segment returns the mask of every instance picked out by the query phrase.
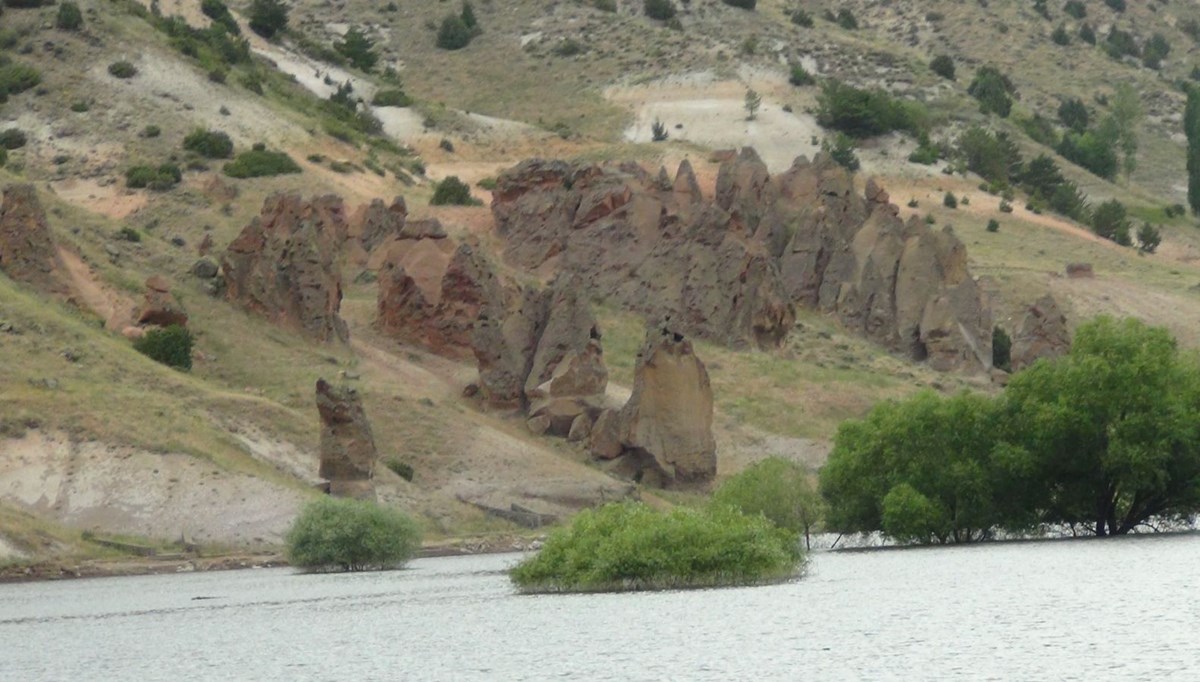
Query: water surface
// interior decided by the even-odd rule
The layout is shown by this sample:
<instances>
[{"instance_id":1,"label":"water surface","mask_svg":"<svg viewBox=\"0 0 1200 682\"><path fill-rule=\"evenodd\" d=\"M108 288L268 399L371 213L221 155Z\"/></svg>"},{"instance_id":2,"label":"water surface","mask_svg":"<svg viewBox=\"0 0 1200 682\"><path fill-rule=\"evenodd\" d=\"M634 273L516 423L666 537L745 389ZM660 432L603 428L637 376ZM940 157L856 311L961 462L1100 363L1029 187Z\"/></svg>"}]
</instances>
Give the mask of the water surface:
<instances>
[{"instance_id":1,"label":"water surface","mask_svg":"<svg viewBox=\"0 0 1200 682\"><path fill-rule=\"evenodd\" d=\"M521 596L514 593L502 571L520 558L519 554L416 560L404 571L362 574L302 575L279 569L0 585L0 680L676 680L917 679L1012 680L1200 680L1200 535L1083 541L998 544L969 547L815 554L805 579L769 587L635 594Z\"/></svg>"}]
</instances>

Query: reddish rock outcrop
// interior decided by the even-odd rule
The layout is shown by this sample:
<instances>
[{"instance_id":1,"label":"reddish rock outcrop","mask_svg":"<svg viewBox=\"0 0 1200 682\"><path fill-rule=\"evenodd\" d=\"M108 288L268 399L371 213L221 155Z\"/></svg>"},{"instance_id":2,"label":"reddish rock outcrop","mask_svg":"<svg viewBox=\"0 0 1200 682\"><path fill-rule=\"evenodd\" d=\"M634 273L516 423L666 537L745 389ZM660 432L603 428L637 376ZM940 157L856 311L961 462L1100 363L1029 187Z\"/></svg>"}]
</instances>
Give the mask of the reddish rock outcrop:
<instances>
[{"instance_id":1,"label":"reddish rock outcrop","mask_svg":"<svg viewBox=\"0 0 1200 682\"><path fill-rule=\"evenodd\" d=\"M316 401L321 423L319 477L330 481L330 493L337 496L374 499L373 479L377 455L376 445L358 393L351 387L336 387L321 379L316 383Z\"/></svg>"},{"instance_id":2,"label":"reddish rock outcrop","mask_svg":"<svg viewBox=\"0 0 1200 682\"><path fill-rule=\"evenodd\" d=\"M579 278L569 273L561 275L546 290L524 289L503 304L498 300L482 311L472 340L479 369L479 395L490 406L500 408L520 408L529 416L530 429L566 438L574 427L578 436L600 412L608 377L600 341L601 335ZM588 425L576 422L582 417Z\"/></svg>"},{"instance_id":3,"label":"reddish rock outcrop","mask_svg":"<svg viewBox=\"0 0 1200 682\"><path fill-rule=\"evenodd\" d=\"M590 432L590 450L597 459L612 461L612 470L648 485L663 487L701 487L711 483L716 473L716 447L712 432L713 394L705 366L695 354L690 341L671 329L669 322L648 330L646 340L638 356L633 391L627 404L619 411L607 410L600 415Z\"/></svg>"},{"instance_id":4,"label":"reddish rock outcrop","mask_svg":"<svg viewBox=\"0 0 1200 682\"><path fill-rule=\"evenodd\" d=\"M486 305L503 306L507 295L491 264L477 247L467 243L460 244L447 261L439 255L448 244L443 240L418 240L411 247L395 248L381 268L377 308L377 326L385 333L399 340L420 345L449 357L465 358L471 355L475 323Z\"/></svg>"},{"instance_id":5,"label":"reddish rock outcrop","mask_svg":"<svg viewBox=\"0 0 1200 682\"><path fill-rule=\"evenodd\" d=\"M188 322L188 316L175 298L170 292L170 284L162 275L155 275L147 279L145 283L146 289L143 302L137 313L136 322L139 326L154 325L165 327L172 325L186 326Z\"/></svg>"},{"instance_id":6,"label":"reddish rock outcrop","mask_svg":"<svg viewBox=\"0 0 1200 682\"><path fill-rule=\"evenodd\" d=\"M823 155L810 163L801 156L789 170L772 178L754 150L745 149L721 163L713 202L704 199L689 163L682 163L673 181L662 172L655 178L635 164L597 166L538 160L527 161L500 175L492 206L498 232L506 239L506 258L526 269L549 267L579 275L589 289L651 319L670 315L681 332L733 345L779 346L794 323L794 304L836 314L845 325L884 345L939 369L983 370L990 367L990 306L967 269L965 249L950 231L934 232L918 221L902 222L887 193L874 180L867 180L865 196L855 192L852 175Z\"/></svg>"},{"instance_id":7,"label":"reddish rock outcrop","mask_svg":"<svg viewBox=\"0 0 1200 682\"><path fill-rule=\"evenodd\" d=\"M265 201L260 215L252 220L229 246L222 259L226 298L248 310L321 341L348 341L348 327L339 315L342 292L341 274L336 264L341 247L348 233L344 206L340 198L330 195L306 201L296 194L274 194Z\"/></svg>"},{"instance_id":8,"label":"reddish rock outcrop","mask_svg":"<svg viewBox=\"0 0 1200 682\"><path fill-rule=\"evenodd\" d=\"M0 205L0 270L13 280L30 286L45 293L68 294L68 288L62 276L62 266L44 212L33 184L15 184L5 187Z\"/></svg>"},{"instance_id":9,"label":"reddish rock outcrop","mask_svg":"<svg viewBox=\"0 0 1200 682\"><path fill-rule=\"evenodd\" d=\"M1013 372L1017 372L1031 365L1041 358L1052 358L1064 355L1070 350L1071 340L1066 318L1052 295L1046 294L1028 309L1013 337L1011 351L1011 367Z\"/></svg>"}]
</instances>

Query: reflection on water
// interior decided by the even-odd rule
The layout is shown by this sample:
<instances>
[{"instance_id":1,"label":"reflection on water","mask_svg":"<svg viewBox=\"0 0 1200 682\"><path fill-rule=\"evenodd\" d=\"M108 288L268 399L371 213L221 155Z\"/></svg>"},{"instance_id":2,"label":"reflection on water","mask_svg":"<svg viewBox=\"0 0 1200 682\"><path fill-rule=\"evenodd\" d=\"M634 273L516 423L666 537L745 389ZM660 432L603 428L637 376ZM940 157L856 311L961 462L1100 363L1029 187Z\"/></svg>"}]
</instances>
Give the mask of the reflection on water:
<instances>
[{"instance_id":1,"label":"reflection on water","mask_svg":"<svg viewBox=\"0 0 1200 682\"><path fill-rule=\"evenodd\" d=\"M503 572L519 555L421 559L402 572L298 576L287 569L104 579L0 586L0 680L581 680L1009 679L1069 680L1200 680L1200 535L816 554L806 577L792 584L752 588L640 594L525 596L514 595Z\"/></svg>"}]
</instances>

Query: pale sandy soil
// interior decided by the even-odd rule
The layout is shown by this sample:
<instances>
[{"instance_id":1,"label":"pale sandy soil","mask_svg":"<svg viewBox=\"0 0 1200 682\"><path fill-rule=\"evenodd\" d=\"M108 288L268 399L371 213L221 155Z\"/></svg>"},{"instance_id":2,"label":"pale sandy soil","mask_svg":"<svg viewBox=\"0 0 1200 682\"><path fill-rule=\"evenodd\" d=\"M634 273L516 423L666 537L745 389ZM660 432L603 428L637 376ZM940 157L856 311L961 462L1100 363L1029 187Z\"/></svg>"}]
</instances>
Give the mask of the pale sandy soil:
<instances>
[{"instance_id":1,"label":"pale sandy soil","mask_svg":"<svg viewBox=\"0 0 1200 682\"><path fill-rule=\"evenodd\" d=\"M120 182L111 182L104 184L96 179L74 178L75 177L49 183L51 189L55 195L67 202L93 212L118 220L126 218L145 207L148 202L147 192L127 190Z\"/></svg>"},{"instance_id":2,"label":"pale sandy soil","mask_svg":"<svg viewBox=\"0 0 1200 682\"><path fill-rule=\"evenodd\" d=\"M78 304L91 310L105 321L105 328L111 331L119 331L132 324L136 303L133 299L120 293L101 282L79 256L68 250L61 247L57 250L65 268L72 291L72 296Z\"/></svg>"}]
</instances>

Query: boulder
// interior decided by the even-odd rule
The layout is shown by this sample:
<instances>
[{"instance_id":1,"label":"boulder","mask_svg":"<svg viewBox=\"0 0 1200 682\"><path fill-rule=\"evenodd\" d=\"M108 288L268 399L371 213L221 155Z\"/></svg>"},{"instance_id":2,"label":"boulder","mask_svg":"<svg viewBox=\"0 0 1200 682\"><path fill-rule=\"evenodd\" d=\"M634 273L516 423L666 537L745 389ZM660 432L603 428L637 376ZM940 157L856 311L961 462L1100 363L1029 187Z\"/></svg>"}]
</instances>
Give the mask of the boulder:
<instances>
[{"instance_id":1,"label":"boulder","mask_svg":"<svg viewBox=\"0 0 1200 682\"><path fill-rule=\"evenodd\" d=\"M195 261L190 270L192 275L200 279L207 280L216 278L219 273L219 265L210 258L204 257Z\"/></svg>"},{"instance_id":2,"label":"boulder","mask_svg":"<svg viewBox=\"0 0 1200 682\"><path fill-rule=\"evenodd\" d=\"M1013 336L1011 351L1011 370L1017 372L1031 365L1040 358L1052 358L1064 355L1070 351L1071 340L1066 318L1052 295L1047 294L1029 307Z\"/></svg>"},{"instance_id":3,"label":"boulder","mask_svg":"<svg viewBox=\"0 0 1200 682\"><path fill-rule=\"evenodd\" d=\"M63 275L63 267L47 222L46 216L33 184L14 184L5 187L0 205L0 269L11 279L45 293L65 295L69 290Z\"/></svg>"},{"instance_id":4,"label":"boulder","mask_svg":"<svg viewBox=\"0 0 1200 682\"><path fill-rule=\"evenodd\" d=\"M667 487L702 487L711 483L716 473L716 446L712 431L713 394L705 366L695 354L691 343L681 334L672 330L668 321L648 331L646 341L639 353L631 397L619 413L607 412L601 414L591 432L591 450L595 458L617 460L613 469L646 484ZM618 443L620 451L614 456Z\"/></svg>"},{"instance_id":5,"label":"boulder","mask_svg":"<svg viewBox=\"0 0 1200 682\"><path fill-rule=\"evenodd\" d=\"M306 201L296 194L274 194L265 200L260 216L253 219L227 248L221 262L227 299L247 310L320 341L349 341L348 328L339 315L342 292L342 278L336 263L348 231L341 199L331 195Z\"/></svg>"},{"instance_id":6,"label":"boulder","mask_svg":"<svg viewBox=\"0 0 1200 682\"><path fill-rule=\"evenodd\" d=\"M170 292L170 284L162 275L153 275L145 281L146 290L143 302L139 308L136 317L136 323L140 326L154 325L164 327L173 325L186 326L188 322L188 315Z\"/></svg>"},{"instance_id":7,"label":"boulder","mask_svg":"<svg viewBox=\"0 0 1200 682\"><path fill-rule=\"evenodd\" d=\"M330 481L330 494L374 499L373 481L377 452L371 429L363 408L361 398L356 390L346 386L336 387L321 379L316 383L316 401L321 424L319 477Z\"/></svg>"}]
</instances>

